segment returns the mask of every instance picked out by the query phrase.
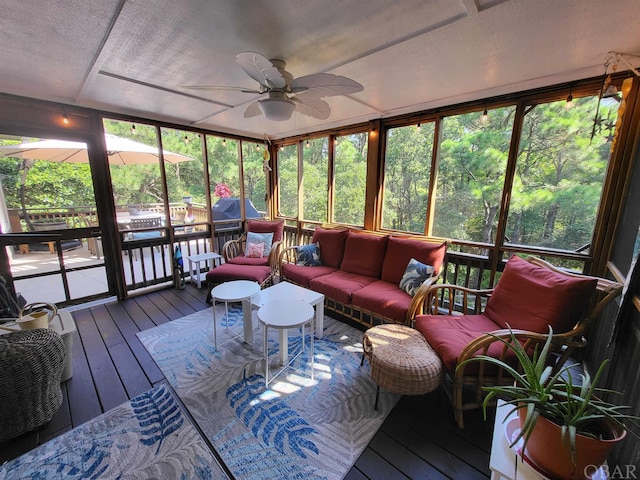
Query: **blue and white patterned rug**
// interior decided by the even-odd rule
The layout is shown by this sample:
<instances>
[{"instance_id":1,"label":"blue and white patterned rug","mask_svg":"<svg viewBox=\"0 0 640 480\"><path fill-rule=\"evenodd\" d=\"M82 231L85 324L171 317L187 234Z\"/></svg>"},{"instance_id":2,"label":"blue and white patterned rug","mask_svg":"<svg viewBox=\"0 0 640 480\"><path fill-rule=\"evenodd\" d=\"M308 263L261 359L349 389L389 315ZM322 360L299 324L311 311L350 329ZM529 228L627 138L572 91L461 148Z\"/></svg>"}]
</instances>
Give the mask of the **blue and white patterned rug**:
<instances>
[{"instance_id":1,"label":"blue and white patterned rug","mask_svg":"<svg viewBox=\"0 0 640 480\"><path fill-rule=\"evenodd\" d=\"M307 349L293 364L294 368L286 370L266 389L264 383L264 368L262 346L262 328L254 328L254 349L237 338L231 339L233 332L242 332L242 311L240 305L230 309L228 331L224 326L224 307L218 304L218 350L213 345L212 308L139 333L139 337L193 417L237 479L340 479L348 472L395 404L400 396L381 391L378 411L374 410L376 386L370 378L368 364L360 367L362 332L325 316L324 337L314 342L315 380L310 379L309 334L305 338ZM299 352L301 343L299 331L289 330L289 352ZM269 333L269 348L276 362L278 346L277 332Z\"/></svg>"},{"instance_id":2,"label":"blue and white patterned rug","mask_svg":"<svg viewBox=\"0 0 640 480\"><path fill-rule=\"evenodd\" d=\"M0 466L0 478L15 479L152 479L224 479L228 477L200 435L184 414L167 386L161 385L117 407L15 459Z\"/></svg>"}]
</instances>

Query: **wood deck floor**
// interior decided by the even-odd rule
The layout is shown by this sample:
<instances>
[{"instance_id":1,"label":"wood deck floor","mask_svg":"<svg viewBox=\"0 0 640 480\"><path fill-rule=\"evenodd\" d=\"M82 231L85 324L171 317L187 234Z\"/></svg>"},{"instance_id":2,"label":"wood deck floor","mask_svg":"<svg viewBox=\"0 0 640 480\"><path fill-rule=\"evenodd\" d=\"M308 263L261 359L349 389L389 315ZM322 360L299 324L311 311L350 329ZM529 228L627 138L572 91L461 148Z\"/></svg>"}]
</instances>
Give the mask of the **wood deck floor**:
<instances>
[{"instance_id":1,"label":"wood deck floor","mask_svg":"<svg viewBox=\"0 0 640 480\"><path fill-rule=\"evenodd\" d=\"M183 290L167 289L125 300L73 311L77 327L73 345L73 377L63 384L63 404L52 420L42 428L0 445L0 463L16 457L57 436L148 390L165 379L135 334L140 331L210 307L205 303L206 291L189 285ZM480 410L465 413L465 429L461 430L455 425L451 406L444 391L438 390L422 397L403 397L396 406L345 478L349 480L366 479L487 479L490 475L488 466L491 441L492 422L483 420Z\"/></svg>"}]
</instances>

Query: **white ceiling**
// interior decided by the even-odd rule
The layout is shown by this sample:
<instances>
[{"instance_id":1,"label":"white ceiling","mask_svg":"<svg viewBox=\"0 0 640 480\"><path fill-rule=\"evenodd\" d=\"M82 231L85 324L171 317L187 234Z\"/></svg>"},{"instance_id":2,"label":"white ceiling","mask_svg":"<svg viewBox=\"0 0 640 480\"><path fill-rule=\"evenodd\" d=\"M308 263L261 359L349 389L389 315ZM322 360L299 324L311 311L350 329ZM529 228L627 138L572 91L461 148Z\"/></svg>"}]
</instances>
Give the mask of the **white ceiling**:
<instances>
[{"instance_id":1,"label":"white ceiling","mask_svg":"<svg viewBox=\"0 0 640 480\"><path fill-rule=\"evenodd\" d=\"M609 50L640 55L640 3L636 0L159 0L0 0L0 92L49 100L252 137L284 137L593 76L602 75L605 58ZM206 84L258 87L235 62L236 53L255 50L268 58L283 58L294 77L322 72L348 76L365 86L362 92L348 96L326 98L332 110L329 120L318 120L296 113L286 122L268 121L262 116L244 119L244 109L259 97L235 91L188 91L183 85Z\"/></svg>"}]
</instances>

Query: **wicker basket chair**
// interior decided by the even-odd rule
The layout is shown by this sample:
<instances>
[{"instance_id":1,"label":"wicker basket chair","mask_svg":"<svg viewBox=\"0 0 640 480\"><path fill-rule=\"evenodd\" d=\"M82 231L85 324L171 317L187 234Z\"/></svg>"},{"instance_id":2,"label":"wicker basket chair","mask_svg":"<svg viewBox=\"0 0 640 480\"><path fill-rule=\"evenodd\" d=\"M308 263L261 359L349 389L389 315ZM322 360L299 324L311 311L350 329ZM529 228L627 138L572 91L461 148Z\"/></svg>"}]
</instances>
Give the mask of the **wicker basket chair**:
<instances>
[{"instance_id":1,"label":"wicker basket chair","mask_svg":"<svg viewBox=\"0 0 640 480\"><path fill-rule=\"evenodd\" d=\"M60 382L65 363L66 350L61 336L50 329L35 329L0 335L0 406L0 442L13 438L49 422L62 403L62 394Z\"/></svg>"}]
</instances>

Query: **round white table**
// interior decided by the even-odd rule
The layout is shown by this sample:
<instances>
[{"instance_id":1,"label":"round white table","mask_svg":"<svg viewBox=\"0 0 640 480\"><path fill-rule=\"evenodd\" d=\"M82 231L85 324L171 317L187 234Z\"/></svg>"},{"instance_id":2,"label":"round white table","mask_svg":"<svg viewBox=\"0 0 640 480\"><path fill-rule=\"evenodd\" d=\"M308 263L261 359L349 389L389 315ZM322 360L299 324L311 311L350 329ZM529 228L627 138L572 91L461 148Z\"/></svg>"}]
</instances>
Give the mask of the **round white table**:
<instances>
[{"instance_id":1,"label":"round white table","mask_svg":"<svg viewBox=\"0 0 640 480\"><path fill-rule=\"evenodd\" d=\"M260 291L260 285L256 282L244 280L238 280L223 283L215 287L211 290L211 294L213 307L213 320L214 340L215 348L217 348L216 310L215 305L216 301L224 302L225 308L226 327L228 327L228 302L242 302L243 314L244 341L253 347L253 332L251 302L251 297Z\"/></svg>"},{"instance_id":2,"label":"round white table","mask_svg":"<svg viewBox=\"0 0 640 480\"><path fill-rule=\"evenodd\" d=\"M295 359L305 351L305 340L304 327L308 322L310 326L310 334L311 379L314 379L314 324L315 312L313 307L303 300L293 299L280 299L267 302L259 308L257 313L259 321L264 325L263 343L265 368L265 387L287 368L291 366ZM268 328L279 329L279 355L280 363L284 366L269 380ZM293 357L288 360L288 329L301 327L301 350Z\"/></svg>"}]
</instances>

